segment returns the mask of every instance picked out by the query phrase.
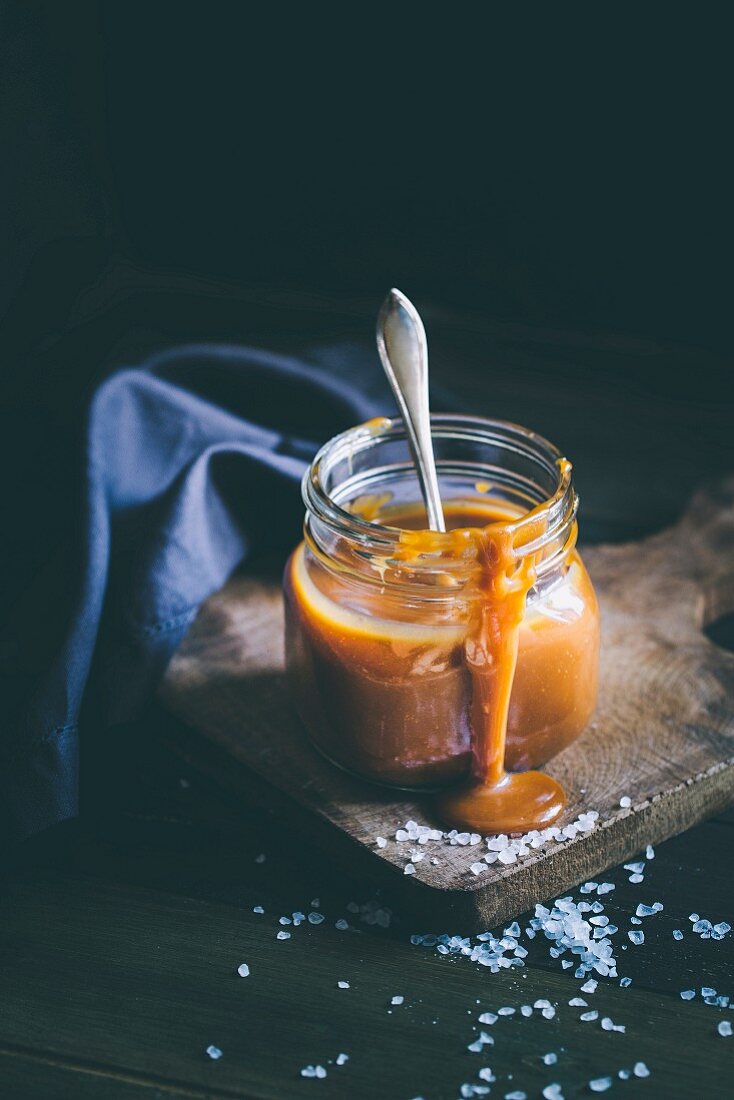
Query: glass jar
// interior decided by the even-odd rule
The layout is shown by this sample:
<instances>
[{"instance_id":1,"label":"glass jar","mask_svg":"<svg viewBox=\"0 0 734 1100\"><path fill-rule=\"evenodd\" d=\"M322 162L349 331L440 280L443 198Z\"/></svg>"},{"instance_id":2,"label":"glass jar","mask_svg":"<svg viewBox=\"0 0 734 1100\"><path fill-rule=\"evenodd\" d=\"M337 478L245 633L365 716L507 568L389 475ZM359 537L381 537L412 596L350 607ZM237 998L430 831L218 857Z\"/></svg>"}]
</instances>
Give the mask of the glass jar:
<instances>
[{"instance_id":1,"label":"glass jar","mask_svg":"<svg viewBox=\"0 0 734 1100\"><path fill-rule=\"evenodd\" d=\"M295 706L314 744L330 760L350 772L386 785L409 789L440 789L468 775L472 759L472 718L471 625L483 595L476 583L477 560L472 541L462 542L458 532L416 534L427 525L405 430L401 420L377 419L338 435L321 449L303 479L306 514L303 541L292 554L285 570L286 666ZM503 763L511 771L535 768L549 760L583 733L596 701L600 618L591 582L575 547L577 498L572 484L571 467L554 446L531 431L509 423L470 416L433 415L432 430L442 502L455 526L471 514L471 526L501 520L508 534L512 560L531 572L518 634Z\"/></svg>"}]
</instances>

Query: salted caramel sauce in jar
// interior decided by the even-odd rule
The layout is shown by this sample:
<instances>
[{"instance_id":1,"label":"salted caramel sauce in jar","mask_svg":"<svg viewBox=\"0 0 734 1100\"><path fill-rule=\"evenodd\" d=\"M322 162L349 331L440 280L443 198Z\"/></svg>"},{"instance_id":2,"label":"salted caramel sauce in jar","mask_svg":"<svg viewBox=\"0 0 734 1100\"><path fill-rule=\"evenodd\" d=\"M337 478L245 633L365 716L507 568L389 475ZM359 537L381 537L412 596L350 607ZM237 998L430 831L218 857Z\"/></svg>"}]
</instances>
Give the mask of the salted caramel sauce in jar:
<instances>
[{"instance_id":1,"label":"salted caramel sauce in jar","mask_svg":"<svg viewBox=\"0 0 734 1100\"><path fill-rule=\"evenodd\" d=\"M540 767L582 734L596 701L600 619L592 584L577 551L577 500L569 464L552 444L521 426L472 416L433 415L431 428L448 531L429 532L404 426L400 420L379 419L346 431L322 447L304 478L305 538L292 554L285 569L286 665L295 707L314 744L329 760L350 772L381 784L406 789L441 790L473 775L494 783L505 774Z\"/></svg>"}]
</instances>

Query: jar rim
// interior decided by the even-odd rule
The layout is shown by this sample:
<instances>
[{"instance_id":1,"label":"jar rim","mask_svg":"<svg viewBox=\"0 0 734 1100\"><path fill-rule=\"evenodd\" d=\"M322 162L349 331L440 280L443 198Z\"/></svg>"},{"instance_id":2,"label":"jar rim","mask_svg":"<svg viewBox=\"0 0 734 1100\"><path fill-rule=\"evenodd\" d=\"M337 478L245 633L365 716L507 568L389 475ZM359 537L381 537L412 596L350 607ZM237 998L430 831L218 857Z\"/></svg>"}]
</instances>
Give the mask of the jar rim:
<instances>
[{"instance_id":1,"label":"jar rim","mask_svg":"<svg viewBox=\"0 0 734 1100\"><path fill-rule=\"evenodd\" d=\"M432 413L430 417L433 438L449 438L459 436L482 442L493 441L525 454L544 464L546 471L555 474L555 488L551 494L516 519L504 524L516 546L515 554L519 557L541 550L547 542L557 536L560 528L575 518L578 500L572 486L572 465L555 445L531 429L509 421L463 414ZM325 488L325 475L330 465L377 445L383 440L408 438L402 417L378 417L339 433L320 448L302 479L302 495L306 509L335 533L385 552L398 545L403 534L400 529L365 519L341 506ZM547 516L545 532L522 542L522 533L536 523L539 510ZM451 535L434 532L436 549L440 549L442 537L449 540Z\"/></svg>"}]
</instances>

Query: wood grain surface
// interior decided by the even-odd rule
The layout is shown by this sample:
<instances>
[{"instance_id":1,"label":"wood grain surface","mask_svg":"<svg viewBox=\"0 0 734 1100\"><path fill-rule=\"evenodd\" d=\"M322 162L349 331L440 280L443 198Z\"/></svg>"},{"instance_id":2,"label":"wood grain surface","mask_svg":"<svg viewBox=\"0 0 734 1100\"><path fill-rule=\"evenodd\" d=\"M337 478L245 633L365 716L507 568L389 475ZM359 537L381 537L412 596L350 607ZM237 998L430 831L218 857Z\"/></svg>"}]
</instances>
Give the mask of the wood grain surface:
<instances>
[{"instance_id":1,"label":"wood grain surface","mask_svg":"<svg viewBox=\"0 0 734 1100\"><path fill-rule=\"evenodd\" d=\"M409 907L457 916L465 926L483 927L521 912L541 898L562 891L726 807L734 796L734 656L710 641L704 632L713 617L727 613L734 588L734 479L698 494L678 524L641 542L589 548L584 555L599 596L602 612L601 690L597 714L582 738L551 763L547 770L561 781L570 796L564 823L588 809L601 814L596 830L560 844L554 842L507 867L495 864L477 878L469 871L478 849L428 845L438 864L423 859L410 879L403 875L408 846L392 841L396 829L410 818L433 825L430 801L382 791L336 770L312 749L290 707L283 672L281 598L278 583L236 578L207 603L171 665L161 692L164 704L201 736L182 740L182 752L247 798L275 799L300 827L310 825L325 844L352 843L354 858L380 868ZM382 851L374 845L378 834L391 839ZM631 798L631 808L619 806L623 796ZM252 773L265 783L252 784Z\"/></svg>"}]
</instances>

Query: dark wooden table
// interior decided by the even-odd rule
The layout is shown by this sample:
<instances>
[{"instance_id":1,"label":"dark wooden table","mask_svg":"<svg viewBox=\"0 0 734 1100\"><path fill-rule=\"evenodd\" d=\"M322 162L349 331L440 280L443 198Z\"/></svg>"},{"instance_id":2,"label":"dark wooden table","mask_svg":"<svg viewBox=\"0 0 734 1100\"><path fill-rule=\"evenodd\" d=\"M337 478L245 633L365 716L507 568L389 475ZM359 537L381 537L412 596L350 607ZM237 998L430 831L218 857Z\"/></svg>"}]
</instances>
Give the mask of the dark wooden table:
<instances>
[{"instance_id":1,"label":"dark wooden table","mask_svg":"<svg viewBox=\"0 0 734 1100\"><path fill-rule=\"evenodd\" d=\"M373 900L370 886L355 879L352 867L324 861L308 834L293 835L272 816L242 806L185 768L166 745L171 719L154 708L133 727L109 734L100 765L86 753L84 817L30 843L18 856L0 891L0 1097L52 1099L98 1097L374 1097L398 1100L454 1098L482 1065L494 1071L493 1099L519 1089L534 1099L549 1082L561 1082L565 1098L589 1095L588 1081L612 1074L611 1096L678 1098L734 1095L734 1038L719 1037L716 1025L734 1012L701 1003L702 985L734 997L734 936L706 941L691 933L690 913L734 924L732 861L734 813L715 819L658 847L642 885L632 885L620 867L605 876L618 887L604 899L609 917L625 931L638 902L663 902L663 913L644 921L645 946L634 947L620 934L621 973L633 978L629 989L604 980L587 1002L626 1027L626 1034L604 1031L567 1004L582 984L549 957L547 941L535 939L525 968L493 975L472 963L409 943L412 932L461 933L462 928L417 928L393 911L389 929L366 924L346 908ZM526 422L552 437L576 460L587 538L628 538L672 520L696 483L731 468L731 405L721 383L726 365L698 357L696 352L600 335L522 330L428 311L437 383L468 408ZM311 346L321 362L338 362L340 345L368 344L371 322L361 305L343 310L336 340L327 340L335 303L238 300L238 318L249 308L249 326L228 335L289 350ZM497 1043L482 1055L469 1053L480 1011L531 1003L539 997L558 1005L555 1018L503 1018L491 1029ZM280 916L311 909L317 897L326 921L293 929L291 940L277 941ZM652 1076L620 1081L616 1072L645 1061ZM719 642L732 646L727 615L711 627ZM326 1079L303 1079L299 1070L314 1063L327 1066ZM206 1055L210 1043L224 1052L218 1061ZM681 1001L680 990L696 988L694 1001ZM542 1064L546 1052L558 1053L557 1065ZM252 968L246 979L236 973L242 961ZM350 1057L344 1066L332 1064L341 1051ZM390 1008L393 995L404 995L404 1004ZM343 916L350 922L345 932L334 926Z\"/></svg>"}]
</instances>

